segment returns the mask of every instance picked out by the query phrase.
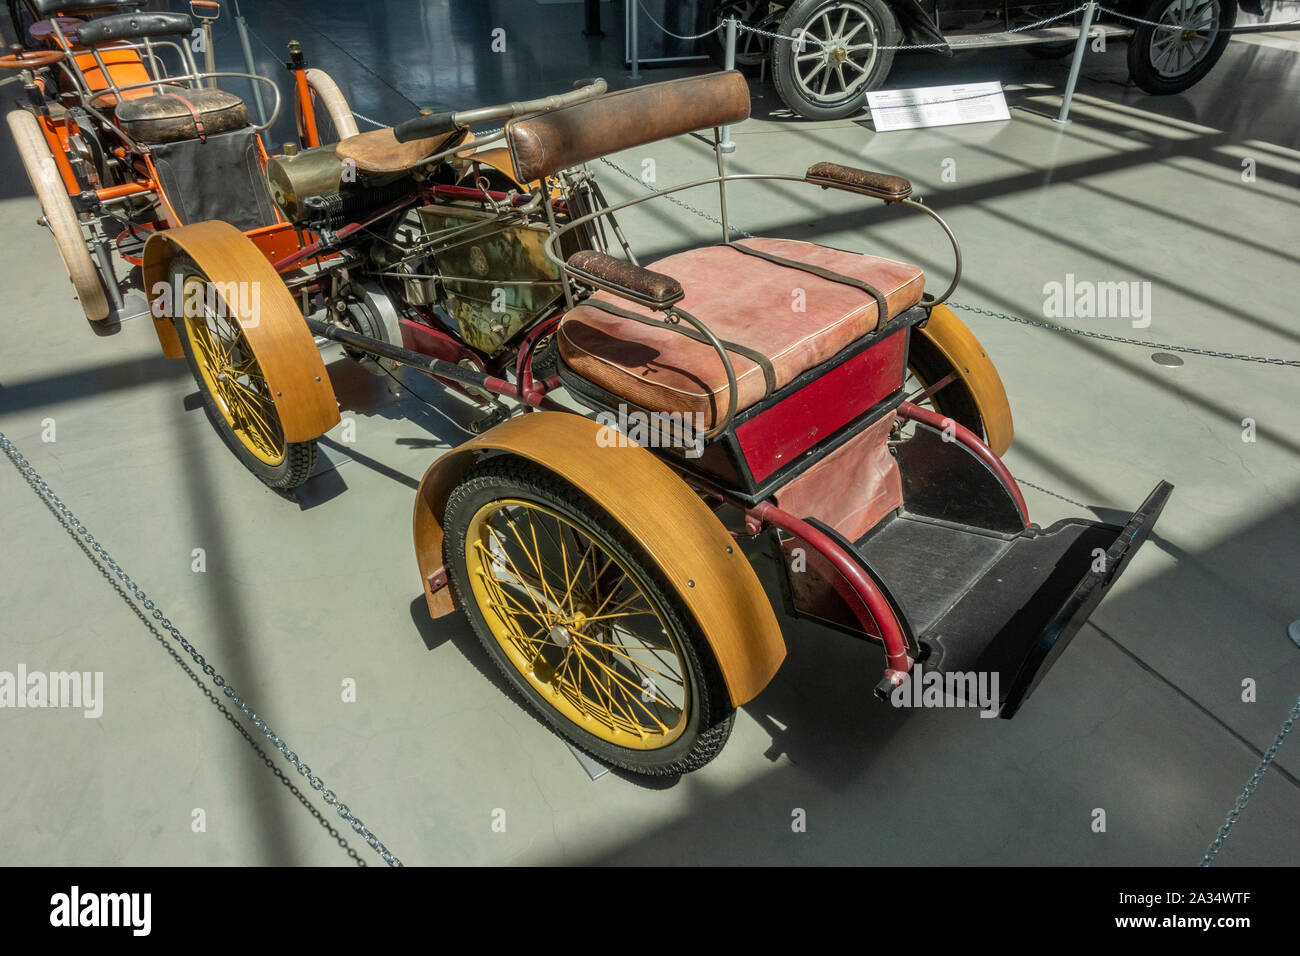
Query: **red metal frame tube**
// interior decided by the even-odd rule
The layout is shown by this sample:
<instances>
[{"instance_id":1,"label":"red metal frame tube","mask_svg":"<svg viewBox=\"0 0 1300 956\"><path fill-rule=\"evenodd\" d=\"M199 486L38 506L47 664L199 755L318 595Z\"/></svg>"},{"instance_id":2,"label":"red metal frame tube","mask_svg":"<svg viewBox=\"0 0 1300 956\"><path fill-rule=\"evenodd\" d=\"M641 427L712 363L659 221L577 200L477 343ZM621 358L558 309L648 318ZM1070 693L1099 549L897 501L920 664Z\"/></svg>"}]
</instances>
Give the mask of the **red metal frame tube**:
<instances>
[{"instance_id":1,"label":"red metal frame tube","mask_svg":"<svg viewBox=\"0 0 1300 956\"><path fill-rule=\"evenodd\" d=\"M895 610L890 602L856 560L848 555L836 541L813 526L768 502L764 501L747 510L747 514L780 528L800 538L826 558L849 583L873 616L885 647L887 662L885 677L893 686L898 686L911 668L913 660L908 653L907 642Z\"/></svg>"},{"instance_id":2,"label":"red metal frame tube","mask_svg":"<svg viewBox=\"0 0 1300 956\"><path fill-rule=\"evenodd\" d=\"M957 422L938 413L909 402L903 402L898 409L899 418L916 421L941 431L951 426L955 439L975 453L997 476L1014 500L1026 527L1030 524L1026 503L1015 480L1005 465L978 436Z\"/></svg>"}]
</instances>

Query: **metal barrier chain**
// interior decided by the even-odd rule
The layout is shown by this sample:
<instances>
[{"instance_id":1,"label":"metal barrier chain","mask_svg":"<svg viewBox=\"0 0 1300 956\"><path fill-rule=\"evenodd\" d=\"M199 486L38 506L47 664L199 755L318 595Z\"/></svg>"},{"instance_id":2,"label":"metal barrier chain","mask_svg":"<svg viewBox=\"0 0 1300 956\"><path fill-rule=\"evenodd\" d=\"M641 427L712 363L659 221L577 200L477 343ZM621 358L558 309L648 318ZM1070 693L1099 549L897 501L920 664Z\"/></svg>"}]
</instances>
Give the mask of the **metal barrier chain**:
<instances>
[{"instance_id":1,"label":"metal barrier chain","mask_svg":"<svg viewBox=\"0 0 1300 956\"><path fill-rule=\"evenodd\" d=\"M958 39L923 44L877 45L877 50L912 50L933 49L950 47L955 48L982 43L985 37L1007 35L1028 31L1052 22L1069 17L1084 10L1089 5L1085 3L1070 10L1032 23L1002 31L981 34L964 41ZM737 28L773 39L784 40L796 43L810 39L820 44L816 38L798 37L764 30L737 20Z\"/></svg>"},{"instance_id":2,"label":"metal barrier chain","mask_svg":"<svg viewBox=\"0 0 1300 956\"><path fill-rule=\"evenodd\" d=\"M1160 27L1172 31L1177 31L1183 29L1175 24L1155 22L1108 8L1099 4L1097 10L1132 22L1155 27ZM1268 32L1259 28L1265 24L1249 24L1240 28L1232 28L1216 30L1215 33L1227 33ZM1300 24L1300 20L1275 23L1268 23L1267 27L1282 27Z\"/></svg>"},{"instance_id":3,"label":"metal barrier chain","mask_svg":"<svg viewBox=\"0 0 1300 956\"><path fill-rule=\"evenodd\" d=\"M1146 348L1273 365L1300 367L1300 361L1247 355L1201 348L1149 342L1143 340L1074 328L985 309L950 300L946 303L954 308L1046 330ZM665 197L675 204L718 226L723 225L719 218L673 196ZM643 182L631 172L614 163L605 157L601 157L602 162L650 191L655 188ZM748 238L754 238L754 234L732 225L730 230Z\"/></svg>"},{"instance_id":4,"label":"metal barrier chain","mask_svg":"<svg viewBox=\"0 0 1300 956\"><path fill-rule=\"evenodd\" d=\"M1300 718L1300 699L1298 699L1281 728L1273 743L1265 753L1253 775L1237 798L1223 825L1204 855L1199 865L1208 868L1214 861L1230 833L1268 769L1273 762L1281 745Z\"/></svg>"},{"instance_id":5,"label":"metal barrier chain","mask_svg":"<svg viewBox=\"0 0 1300 956\"><path fill-rule=\"evenodd\" d=\"M389 124L379 122L368 117L354 110L351 110L353 116L358 119L376 128L388 128Z\"/></svg>"},{"instance_id":6,"label":"metal barrier chain","mask_svg":"<svg viewBox=\"0 0 1300 956\"><path fill-rule=\"evenodd\" d=\"M642 4L640 0L636 0L636 6L647 19L663 33L674 38L684 40L692 40L704 38L716 32L724 26L724 22L720 22L711 29L699 34L687 36L674 33L670 31L656 20Z\"/></svg>"},{"instance_id":7,"label":"metal barrier chain","mask_svg":"<svg viewBox=\"0 0 1300 956\"><path fill-rule=\"evenodd\" d=\"M93 552L122 583L126 589L190 657L199 668L275 747L315 791L320 791L325 804L335 807L337 813L390 866L399 867L403 865L345 804L339 802L333 791L324 788L323 782L248 705L233 688L180 632L116 562L7 437L0 432L0 447L32 489L47 503L52 505L73 530L82 537Z\"/></svg>"},{"instance_id":8,"label":"metal barrier chain","mask_svg":"<svg viewBox=\"0 0 1300 956\"><path fill-rule=\"evenodd\" d=\"M1031 319L969 305L950 300L948 304L955 308L974 313L1047 330L1117 343L1140 346L1145 348L1257 363L1296 367L1300 367L1300 360L1290 360L1233 353L1209 349L1159 343L1059 325L1054 323Z\"/></svg>"}]
</instances>

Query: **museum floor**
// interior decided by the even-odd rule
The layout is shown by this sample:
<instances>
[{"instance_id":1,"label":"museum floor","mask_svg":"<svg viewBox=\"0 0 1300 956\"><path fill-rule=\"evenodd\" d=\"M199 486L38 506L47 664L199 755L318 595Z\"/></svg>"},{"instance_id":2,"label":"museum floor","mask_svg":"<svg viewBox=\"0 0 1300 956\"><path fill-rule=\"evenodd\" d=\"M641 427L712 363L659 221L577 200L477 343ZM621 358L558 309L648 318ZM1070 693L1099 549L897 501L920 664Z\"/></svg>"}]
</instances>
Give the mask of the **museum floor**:
<instances>
[{"instance_id":1,"label":"museum floor","mask_svg":"<svg viewBox=\"0 0 1300 956\"><path fill-rule=\"evenodd\" d=\"M0 322L0 428L166 615L406 864L541 863L1196 864L1300 693L1300 650L1286 634L1300 610L1300 368L1192 353L1175 369L1152 362L1157 349L1067 335L959 310L997 362L1015 413L1016 438L1006 458L1038 523L1134 508L1161 477L1177 487L1153 538L1014 721L983 721L965 710L895 711L870 696L882 663L877 647L783 618L790 656L770 687L740 712L730 744L703 772L655 784L613 773L592 781L564 743L505 692L462 617L428 620L409 533L415 484L431 460L465 438L470 406L406 376L428 405L340 362L330 366L357 442L331 441L342 463L287 500L245 473L207 423L184 363L163 360L147 318L98 338L83 319L7 136L0 137L3 306ZM753 81L753 118L736 128L732 169L798 172L821 159L906 175L962 239L966 268L957 303L1042 320L1045 283L1073 280L1151 282L1150 327L1119 318L1060 318L1065 325L1144 341L1299 360L1300 32L1237 37L1210 76L1183 96L1152 98L1126 84L1123 42L1087 58L1069 126L1053 124L1069 61L1039 62L1015 51L899 58L890 87L1001 79L1013 108L1009 122L876 134L862 121L810 123L782 114L772 86ZM0 862L50 864L350 864L347 855L161 647L8 463L0 461L0 669L103 671L104 715L91 721L72 709L0 712ZM558 91L593 73L623 86L619 4L605 4L606 40L583 39L579 4L472 4L450 17L442 5L291 1L267 13L245 3L261 71L280 78L283 43L295 37L365 116L396 123L420 105L458 108ZM949 276L942 239L925 220L792 184L763 184L730 191L732 222L744 229L920 261L939 284ZM1300 739L1285 744L1219 857L1227 865L1294 863L1300 856ZM644 257L715 238L715 226L684 209L663 203L624 219ZM636 176L652 158L661 184L712 174L709 146L690 136L611 157ZM643 187L597 162L612 202ZM221 25L222 64L237 67L238 47L228 20ZM647 81L693 72L699 65L644 71ZM507 27L507 54L490 52L490 30ZM700 190L683 198L716 213L716 195ZM355 680L356 702L341 700L345 680Z\"/></svg>"}]
</instances>

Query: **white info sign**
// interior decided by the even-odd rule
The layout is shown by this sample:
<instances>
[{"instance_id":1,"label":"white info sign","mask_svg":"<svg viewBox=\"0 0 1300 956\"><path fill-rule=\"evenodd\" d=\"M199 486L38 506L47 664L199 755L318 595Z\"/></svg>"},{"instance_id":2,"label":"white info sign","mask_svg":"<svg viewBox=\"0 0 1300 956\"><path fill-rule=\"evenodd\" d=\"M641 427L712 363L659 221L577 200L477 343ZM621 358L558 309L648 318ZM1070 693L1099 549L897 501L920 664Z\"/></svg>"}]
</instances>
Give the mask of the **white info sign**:
<instances>
[{"instance_id":1,"label":"white info sign","mask_svg":"<svg viewBox=\"0 0 1300 956\"><path fill-rule=\"evenodd\" d=\"M876 132L1011 119L1001 84L995 81L982 83L888 91L872 91L866 94Z\"/></svg>"}]
</instances>

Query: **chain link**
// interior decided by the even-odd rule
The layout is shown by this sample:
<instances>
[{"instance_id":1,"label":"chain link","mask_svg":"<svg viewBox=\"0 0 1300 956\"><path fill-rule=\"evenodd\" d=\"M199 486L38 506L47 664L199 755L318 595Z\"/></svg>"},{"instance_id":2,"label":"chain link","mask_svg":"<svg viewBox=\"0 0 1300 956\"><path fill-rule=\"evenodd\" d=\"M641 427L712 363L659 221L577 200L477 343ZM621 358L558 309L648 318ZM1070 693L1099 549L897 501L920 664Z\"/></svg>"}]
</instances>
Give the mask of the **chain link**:
<instances>
[{"instance_id":1,"label":"chain link","mask_svg":"<svg viewBox=\"0 0 1300 956\"><path fill-rule=\"evenodd\" d=\"M923 44L875 45L876 50L917 50L961 47L982 44L985 38L993 36L1009 35L1035 29L1049 23L1072 16L1084 10L1089 5L1085 3L1065 12L1024 25L997 32L985 33L964 40L960 38ZM804 44L811 40L821 46L825 44L815 37L787 35L762 29L737 20L737 28L769 38Z\"/></svg>"},{"instance_id":2,"label":"chain link","mask_svg":"<svg viewBox=\"0 0 1300 956\"><path fill-rule=\"evenodd\" d=\"M1015 323L1062 333L1111 342L1138 346L1149 349L1160 350L1249 362L1295 367L1300 367L1300 360L1292 360L1257 356L1193 347L1151 342L1138 339L1070 327L981 308L949 300L949 304L954 308Z\"/></svg>"},{"instance_id":3,"label":"chain link","mask_svg":"<svg viewBox=\"0 0 1300 956\"><path fill-rule=\"evenodd\" d=\"M724 22L720 22L711 29L699 34L693 35L681 35L671 32L654 18L645 7L641 4L640 0L636 0L637 7L644 16L656 27L662 32L671 37L682 40L694 40L703 38L715 33L725 25Z\"/></svg>"},{"instance_id":4,"label":"chain link","mask_svg":"<svg viewBox=\"0 0 1300 956\"><path fill-rule=\"evenodd\" d=\"M1098 6L1097 11L1101 13L1105 13L1131 22L1154 27L1159 27L1169 30L1181 30L1179 26L1174 24L1157 22L1138 17L1102 6ZM1231 34L1251 32L1268 32L1259 28L1266 24L1252 24L1239 28L1216 29L1215 33L1227 33ZM1267 23L1267 27L1282 27L1300 24L1300 20L1275 23Z\"/></svg>"},{"instance_id":5,"label":"chain link","mask_svg":"<svg viewBox=\"0 0 1300 956\"><path fill-rule=\"evenodd\" d=\"M1199 355L1209 357L1300 368L1300 360L1292 360L1257 356L1193 347L1150 342L1138 339L1070 327L981 308L949 299L948 305L961 310L1050 331L1151 349ZM718 226L722 226L721 219L669 194L669 201ZM603 163L650 191L654 191L654 187L644 182L633 173L614 163L605 157L600 157ZM753 234L734 226L730 226L731 231L747 238L754 238Z\"/></svg>"},{"instance_id":6,"label":"chain link","mask_svg":"<svg viewBox=\"0 0 1300 956\"><path fill-rule=\"evenodd\" d=\"M95 538L7 437L0 432L0 448L38 496L60 516L75 539L78 534L94 554L159 626L181 647L194 663L250 721L284 757L314 790L322 791L325 785L254 710L247 703L215 668L164 614L161 608L138 586ZM399 867L403 865L345 804L337 803L336 812L390 866ZM337 801L332 791L324 790L323 797L328 805L335 805Z\"/></svg>"},{"instance_id":7,"label":"chain link","mask_svg":"<svg viewBox=\"0 0 1300 956\"><path fill-rule=\"evenodd\" d=\"M1279 748L1300 718L1300 699L1298 699L1281 728L1273 743L1264 754L1253 775L1237 798L1223 825L1204 855L1199 865L1206 868L1213 864L1223 845L1276 756Z\"/></svg>"}]
</instances>

